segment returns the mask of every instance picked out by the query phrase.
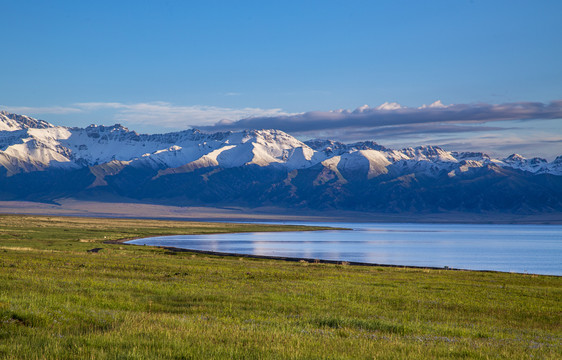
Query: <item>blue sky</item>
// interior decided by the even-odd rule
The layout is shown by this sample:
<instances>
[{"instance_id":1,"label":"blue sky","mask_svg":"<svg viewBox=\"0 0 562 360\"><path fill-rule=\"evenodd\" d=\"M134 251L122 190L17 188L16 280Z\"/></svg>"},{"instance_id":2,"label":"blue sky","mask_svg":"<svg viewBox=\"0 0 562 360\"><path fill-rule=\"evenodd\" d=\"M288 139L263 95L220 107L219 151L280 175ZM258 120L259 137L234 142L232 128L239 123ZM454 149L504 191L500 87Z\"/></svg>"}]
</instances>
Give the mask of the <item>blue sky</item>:
<instances>
[{"instance_id":1,"label":"blue sky","mask_svg":"<svg viewBox=\"0 0 562 360\"><path fill-rule=\"evenodd\" d=\"M347 141L370 139L395 147L428 143L461 150L478 148L491 153L504 154L517 151L527 156L537 155L551 158L562 152L562 124L557 107L545 117L543 112L529 114L526 104L552 106L562 95L562 1L473 0L419 1L112 1L24 1L0 0L2 19L0 69L0 109L36 116L59 125L73 126L120 123L140 132L164 132L192 127L221 130L224 126L245 118L260 118L259 126L289 122L301 121L301 113L315 112L319 117L309 130L305 122L292 133L302 138L328 136ZM524 107L526 115L519 119L517 110L497 117L497 112L475 119L452 117L421 124L396 118L396 124L377 124L378 117L362 127L353 126L354 117L344 118L349 127L322 128L322 113L329 119L335 109L353 110L367 103L372 110L385 102L402 104L413 118L433 116L428 110L412 111L439 100L445 105L489 109L478 105L508 104L509 109Z\"/></svg>"}]
</instances>

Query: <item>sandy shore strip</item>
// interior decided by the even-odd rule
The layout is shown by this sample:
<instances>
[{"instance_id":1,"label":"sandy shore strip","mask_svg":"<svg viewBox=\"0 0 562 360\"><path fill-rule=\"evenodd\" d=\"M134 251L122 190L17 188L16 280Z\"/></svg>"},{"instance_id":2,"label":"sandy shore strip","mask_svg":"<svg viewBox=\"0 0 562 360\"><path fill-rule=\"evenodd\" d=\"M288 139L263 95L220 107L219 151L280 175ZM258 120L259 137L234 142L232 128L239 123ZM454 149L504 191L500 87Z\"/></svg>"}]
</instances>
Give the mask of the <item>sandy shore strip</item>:
<instances>
[{"instance_id":1,"label":"sandy shore strip","mask_svg":"<svg viewBox=\"0 0 562 360\"><path fill-rule=\"evenodd\" d=\"M196 221L236 221L243 222L262 221L281 222L285 221L296 222L358 222L381 223L471 223L494 224L562 224L562 213L521 214L499 213L495 212L487 213L461 213L457 212L437 213L401 213L397 214L377 213L331 210L322 211L299 209L290 210L272 207L251 208L235 207L211 207L181 206L150 204L130 202L107 202L87 201L72 199L60 199L53 203L44 203L24 201L0 201L0 214L38 215L129 218Z\"/></svg>"}]
</instances>

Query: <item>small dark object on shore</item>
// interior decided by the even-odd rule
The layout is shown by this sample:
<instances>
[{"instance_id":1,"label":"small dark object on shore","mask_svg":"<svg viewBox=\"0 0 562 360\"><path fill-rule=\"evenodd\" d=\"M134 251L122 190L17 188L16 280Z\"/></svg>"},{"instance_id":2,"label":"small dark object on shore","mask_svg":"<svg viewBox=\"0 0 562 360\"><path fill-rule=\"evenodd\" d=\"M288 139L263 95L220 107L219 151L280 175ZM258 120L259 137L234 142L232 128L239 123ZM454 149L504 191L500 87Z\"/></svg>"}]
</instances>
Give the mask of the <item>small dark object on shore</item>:
<instances>
[{"instance_id":1,"label":"small dark object on shore","mask_svg":"<svg viewBox=\"0 0 562 360\"><path fill-rule=\"evenodd\" d=\"M92 253L97 253L104 248L95 248L93 249L87 250L87 252Z\"/></svg>"}]
</instances>

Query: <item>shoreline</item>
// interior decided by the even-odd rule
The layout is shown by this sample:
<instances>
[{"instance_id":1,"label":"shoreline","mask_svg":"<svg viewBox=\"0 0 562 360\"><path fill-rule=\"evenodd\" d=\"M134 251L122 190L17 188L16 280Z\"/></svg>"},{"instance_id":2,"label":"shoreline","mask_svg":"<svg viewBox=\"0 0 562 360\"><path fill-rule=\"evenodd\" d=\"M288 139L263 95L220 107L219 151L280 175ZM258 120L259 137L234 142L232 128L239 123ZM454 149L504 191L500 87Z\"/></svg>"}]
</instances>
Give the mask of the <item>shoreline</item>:
<instances>
[{"instance_id":1,"label":"shoreline","mask_svg":"<svg viewBox=\"0 0 562 360\"><path fill-rule=\"evenodd\" d=\"M138 238L134 239L125 239L104 241L103 244L121 244L131 246L147 246L167 250L174 252L184 252L223 257L233 257L254 259L273 260L291 262L295 262L311 264L328 264L344 266L354 266L377 267L396 268L420 270L427 270L460 271L475 272L492 273L511 274L533 276L546 276L562 278L562 275L528 273L503 271L497 270L481 270L457 268L447 266L443 267L425 266L407 265L385 264L335 260L319 259L300 257L289 257L269 255L244 254L202 250L189 249L170 246L144 245L127 243L129 241L139 240L145 238Z\"/></svg>"},{"instance_id":2,"label":"shoreline","mask_svg":"<svg viewBox=\"0 0 562 360\"><path fill-rule=\"evenodd\" d=\"M300 257L292 257L268 255L260 255L222 252L203 250L188 249L169 246L147 245L156 248L160 248L176 252L187 252L229 257L235 257L276 260L294 262L320 263L338 265L350 265L380 267L406 268L417 269L442 270L468 271L477 272L489 272L526 275L535 276L553 276L558 278L562 277L562 275L509 271L481 269L474 269L458 268L446 266L440 267L434 266L370 263L353 261L320 259ZM93 218L103 219L112 218L116 220L140 220L169 221L169 219L159 218L151 218L111 217L109 216L105 217L70 215L53 215L58 217ZM146 237L129 237L120 239L102 241L103 244L119 244L144 246L140 244L131 244L127 242L148 238ZM310 231L333 230L353 230L351 229L330 226L330 229L322 228L316 228L310 225L302 224L301 227L310 227ZM258 220L245 222L241 221L228 221L228 223L235 224L255 224ZM230 232L204 233L199 235L238 233L238 231L232 231ZM295 224L282 224L278 221L277 224L264 224L262 225L300 226ZM215 219L204 221L210 223L226 223ZM182 219L176 222L197 222L192 219ZM2 214L0 211L0 216L18 216L15 214ZM45 215L39 215L23 214L19 216L47 216ZM148 236L150 237L172 235L171 234L164 234ZM308 231L306 230L292 230L295 231Z\"/></svg>"}]
</instances>

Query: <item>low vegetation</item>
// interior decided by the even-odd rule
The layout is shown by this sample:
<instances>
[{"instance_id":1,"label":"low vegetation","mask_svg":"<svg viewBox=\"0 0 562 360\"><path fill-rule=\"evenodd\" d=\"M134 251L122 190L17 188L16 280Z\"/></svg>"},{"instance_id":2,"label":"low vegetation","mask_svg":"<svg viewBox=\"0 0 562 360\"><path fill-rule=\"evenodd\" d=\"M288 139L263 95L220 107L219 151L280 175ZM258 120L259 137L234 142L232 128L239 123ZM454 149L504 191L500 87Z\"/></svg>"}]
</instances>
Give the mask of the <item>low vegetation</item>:
<instances>
[{"instance_id":1,"label":"low vegetation","mask_svg":"<svg viewBox=\"0 0 562 360\"><path fill-rule=\"evenodd\" d=\"M156 235L254 231L280 231L289 229L281 226L28 216L0 216L0 359L152 359L156 358L183 359L235 358L240 359L299 359L494 358L562 358L562 277L499 273L354 266L215 256L109 242L117 240Z\"/></svg>"}]
</instances>

